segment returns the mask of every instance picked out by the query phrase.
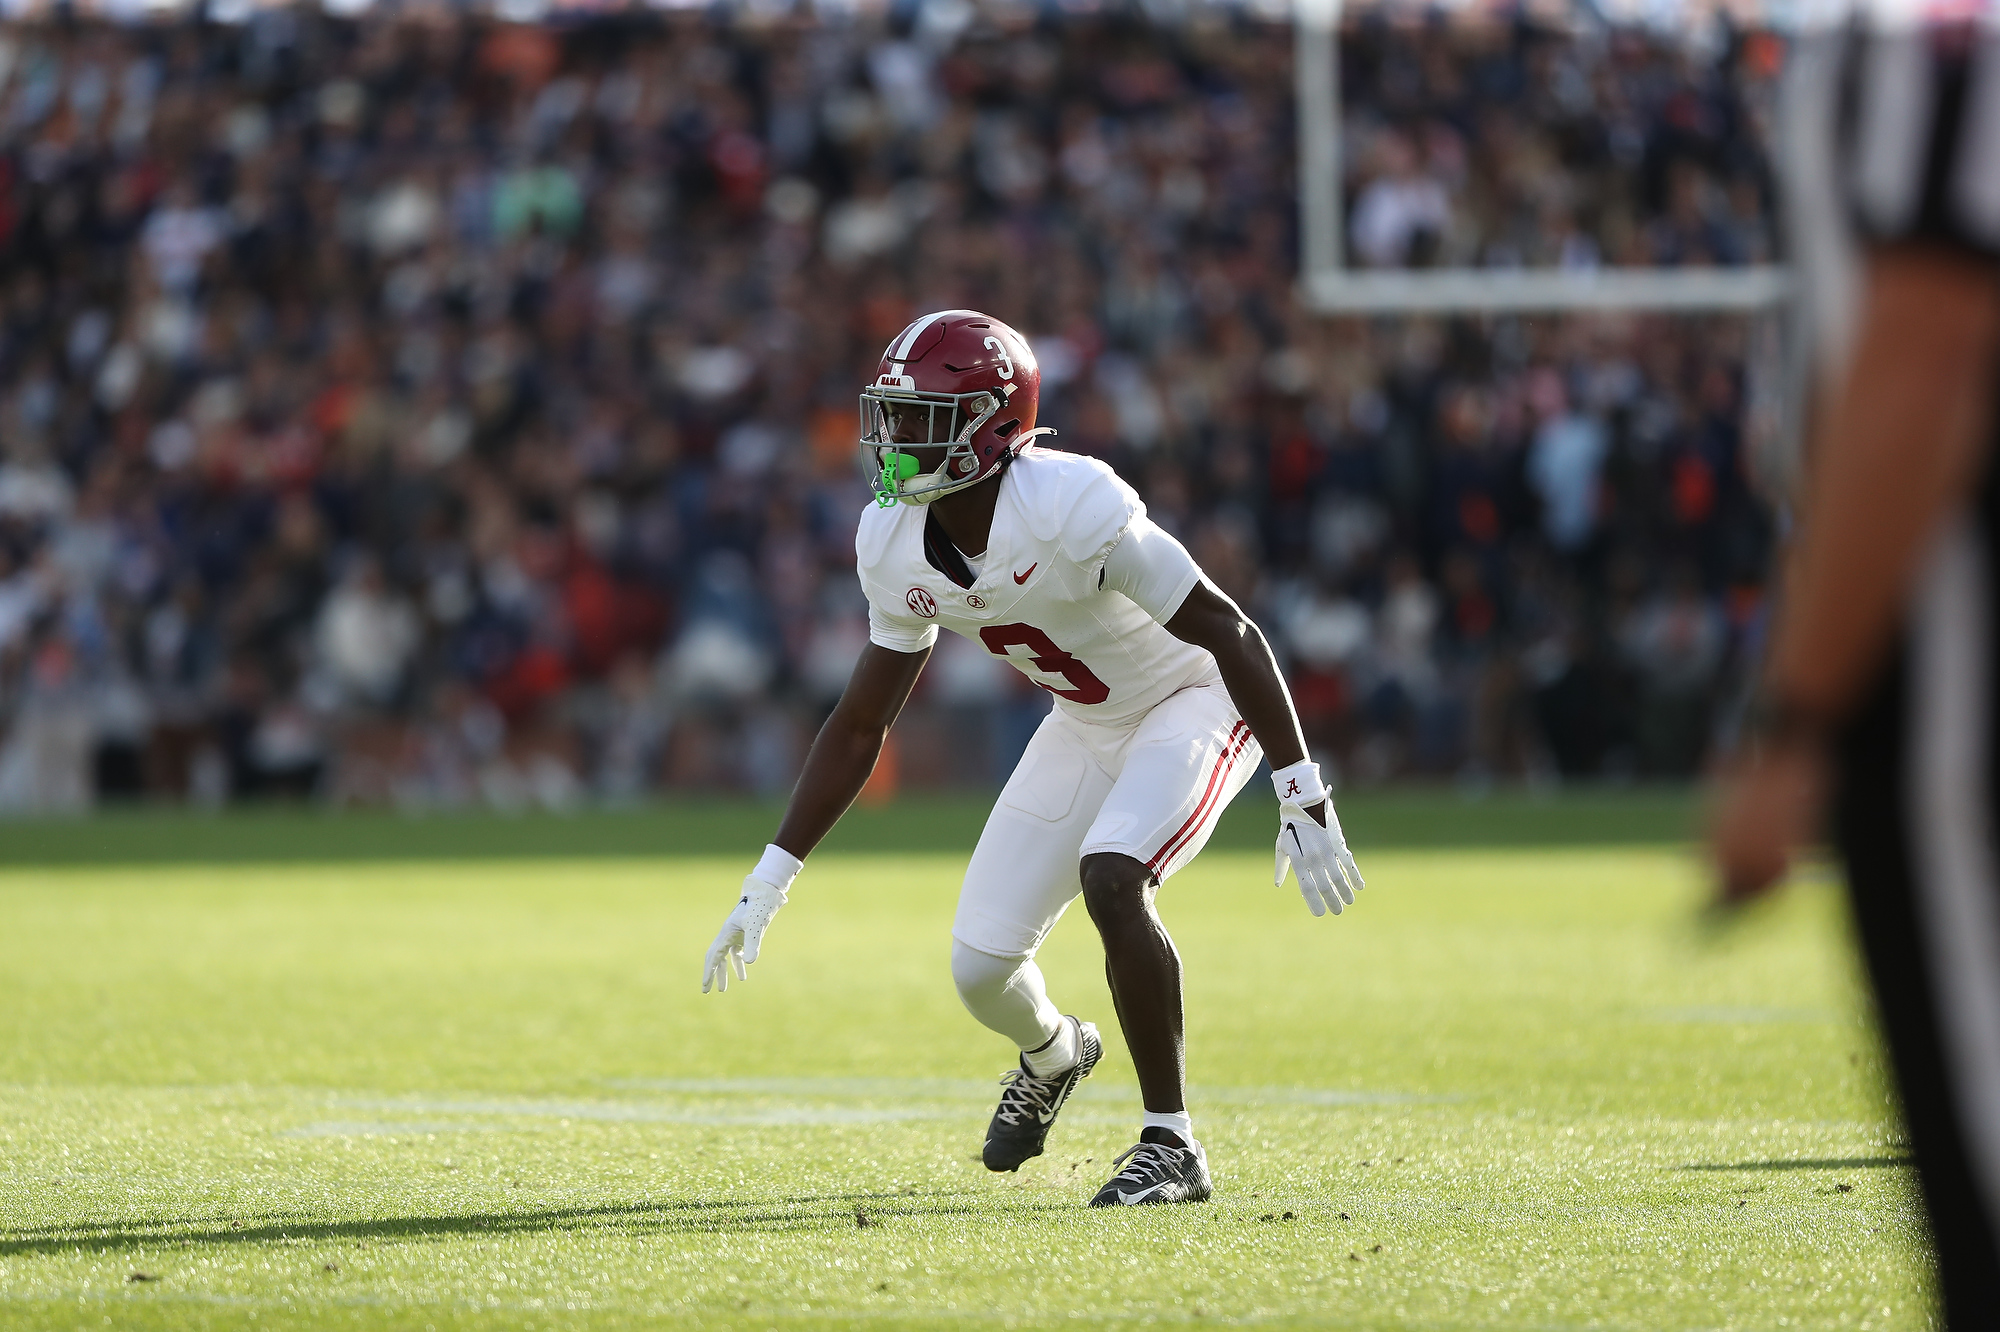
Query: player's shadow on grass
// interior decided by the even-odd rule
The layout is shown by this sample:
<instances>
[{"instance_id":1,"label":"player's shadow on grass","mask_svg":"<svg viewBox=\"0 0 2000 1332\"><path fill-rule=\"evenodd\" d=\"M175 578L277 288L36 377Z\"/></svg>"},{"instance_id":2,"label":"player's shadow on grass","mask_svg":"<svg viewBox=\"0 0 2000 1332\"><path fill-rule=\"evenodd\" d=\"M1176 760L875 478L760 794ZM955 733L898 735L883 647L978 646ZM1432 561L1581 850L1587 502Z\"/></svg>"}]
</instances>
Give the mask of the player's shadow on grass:
<instances>
[{"instance_id":1,"label":"player's shadow on grass","mask_svg":"<svg viewBox=\"0 0 2000 1332\"><path fill-rule=\"evenodd\" d=\"M597 1229L624 1234L841 1231L892 1223L898 1218L966 1214L1026 1214L1070 1209L1070 1202L1006 1200L968 1190L931 1193L852 1193L749 1200L698 1200L450 1215L390 1217L350 1221L317 1221L266 1214L237 1218L88 1222L73 1225L0 1230L0 1257L76 1253L103 1253L204 1244L331 1242L371 1240L407 1241L471 1235L498 1236Z\"/></svg>"},{"instance_id":2,"label":"player's shadow on grass","mask_svg":"<svg viewBox=\"0 0 2000 1332\"><path fill-rule=\"evenodd\" d=\"M1727 1163L1690 1163L1676 1168L1683 1170L1720 1172L1741 1171L1837 1170L1893 1168L1915 1164L1908 1156L1871 1156L1864 1157L1768 1160Z\"/></svg>"}]
</instances>

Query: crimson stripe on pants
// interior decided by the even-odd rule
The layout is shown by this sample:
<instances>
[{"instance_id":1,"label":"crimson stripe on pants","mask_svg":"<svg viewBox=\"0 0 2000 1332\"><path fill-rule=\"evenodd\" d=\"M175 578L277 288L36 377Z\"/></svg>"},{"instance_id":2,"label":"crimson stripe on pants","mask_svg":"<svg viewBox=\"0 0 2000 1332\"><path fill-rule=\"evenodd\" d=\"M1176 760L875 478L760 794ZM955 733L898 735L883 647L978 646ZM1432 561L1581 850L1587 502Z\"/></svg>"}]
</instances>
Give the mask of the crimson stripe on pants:
<instances>
[{"instance_id":1,"label":"crimson stripe on pants","mask_svg":"<svg viewBox=\"0 0 2000 1332\"><path fill-rule=\"evenodd\" d=\"M1147 868L1156 873L1194 835L1220 790L1226 785L1226 776L1251 738L1247 722L1238 720L1217 759L1204 793L1195 810L1147 864Z\"/></svg>"}]
</instances>

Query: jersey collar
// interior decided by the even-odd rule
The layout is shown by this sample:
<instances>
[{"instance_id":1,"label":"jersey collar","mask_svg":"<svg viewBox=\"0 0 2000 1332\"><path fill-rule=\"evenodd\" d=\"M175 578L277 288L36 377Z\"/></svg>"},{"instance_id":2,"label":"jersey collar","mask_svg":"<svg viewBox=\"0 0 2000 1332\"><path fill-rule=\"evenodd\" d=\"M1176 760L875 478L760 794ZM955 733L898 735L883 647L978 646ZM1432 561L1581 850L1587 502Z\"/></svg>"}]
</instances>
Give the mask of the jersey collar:
<instances>
[{"instance_id":1,"label":"jersey collar","mask_svg":"<svg viewBox=\"0 0 2000 1332\"><path fill-rule=\"evenodd\" d=\"M926 510L922 541L924 555L928 565L962 589L970 589L975 580L962 555L944 532L934 513Z\"/></svg>"},{"instance_id":2,"label":"jersey collar","mask_svg":"<svg viewBox=\"0 0 2000 1332\"><path fill-rule=\"evenodd\" d=\"M960 589L969 589L981 582L993 583L1002 567L1013 558L1013 549L1018 543L1008 539L1012 530L1024 521L1018 502L1018 483L1011 466L1000 474L1000 490L989 529L986 551L982 557L984 574L975 577L933 513L926 507L921 541L925 559L931 568Z\"/></svg>"}]
</instances>

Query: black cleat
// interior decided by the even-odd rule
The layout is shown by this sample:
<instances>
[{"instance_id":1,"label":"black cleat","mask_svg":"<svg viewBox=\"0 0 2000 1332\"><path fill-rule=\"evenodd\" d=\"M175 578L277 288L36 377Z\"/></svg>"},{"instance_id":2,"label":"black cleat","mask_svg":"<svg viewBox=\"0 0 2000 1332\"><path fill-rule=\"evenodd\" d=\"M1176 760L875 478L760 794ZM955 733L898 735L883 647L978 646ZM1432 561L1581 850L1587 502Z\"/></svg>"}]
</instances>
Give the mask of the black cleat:
<instances>
[{"instance_id":1,"label":"black cleat","mask_svg":"<svg viewBox=\"0 0 2000 1332\"><path fill-rule=\"evenodd\" d=\"M1199 1145L1184 1147L1177 1136L1162 1129L1144 1129L1141 1142L1113 1162L1125 1167L1102 1187L1091 1201L1090 1207L1124 1206L1207 1201L1213 1190L1204 1150Z\"/></svg>"},{"instance_id":2,"label":"black cleat","mask_svg":"<svg viewBox=\"0 0 2000 1332\"><path fill-rule=\"evenodd\" d=\"M1079 1060L1067 1070L1047 1077L1035 1076L1024 1063L1002 1075L1003 1092L996 1113L991 1120L981 1156L987 1169L995 1172L1015 1172L1023 1162L1042 1154L1049 1129L1067 1098L1101 1058L1102 1046L1096 1026L1066 1015L1064 1021L1077 1023Z\"/></svg>"}]
</instances>

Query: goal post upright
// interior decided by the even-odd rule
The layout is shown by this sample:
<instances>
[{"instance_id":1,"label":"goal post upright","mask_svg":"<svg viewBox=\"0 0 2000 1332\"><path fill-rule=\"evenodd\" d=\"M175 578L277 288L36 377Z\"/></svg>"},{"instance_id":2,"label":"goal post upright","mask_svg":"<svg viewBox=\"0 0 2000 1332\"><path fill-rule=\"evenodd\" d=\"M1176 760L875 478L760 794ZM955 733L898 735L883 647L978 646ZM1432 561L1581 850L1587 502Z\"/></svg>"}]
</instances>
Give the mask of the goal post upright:
<instances>
[{"instance_id":1,"label":"goal post upright","mask_svg":"<svg viewBox=\"0 0 2000 1332\"><path fill-rule=\"evenodd\" d=\"M1301 214L1301 255L1310 290L1310 277L1323 273L1338 273L1343 267L1341 165L1341 118L1337 37L1342 0L1295 0L1295 68Z\"/></svg>"}]
</instances>

